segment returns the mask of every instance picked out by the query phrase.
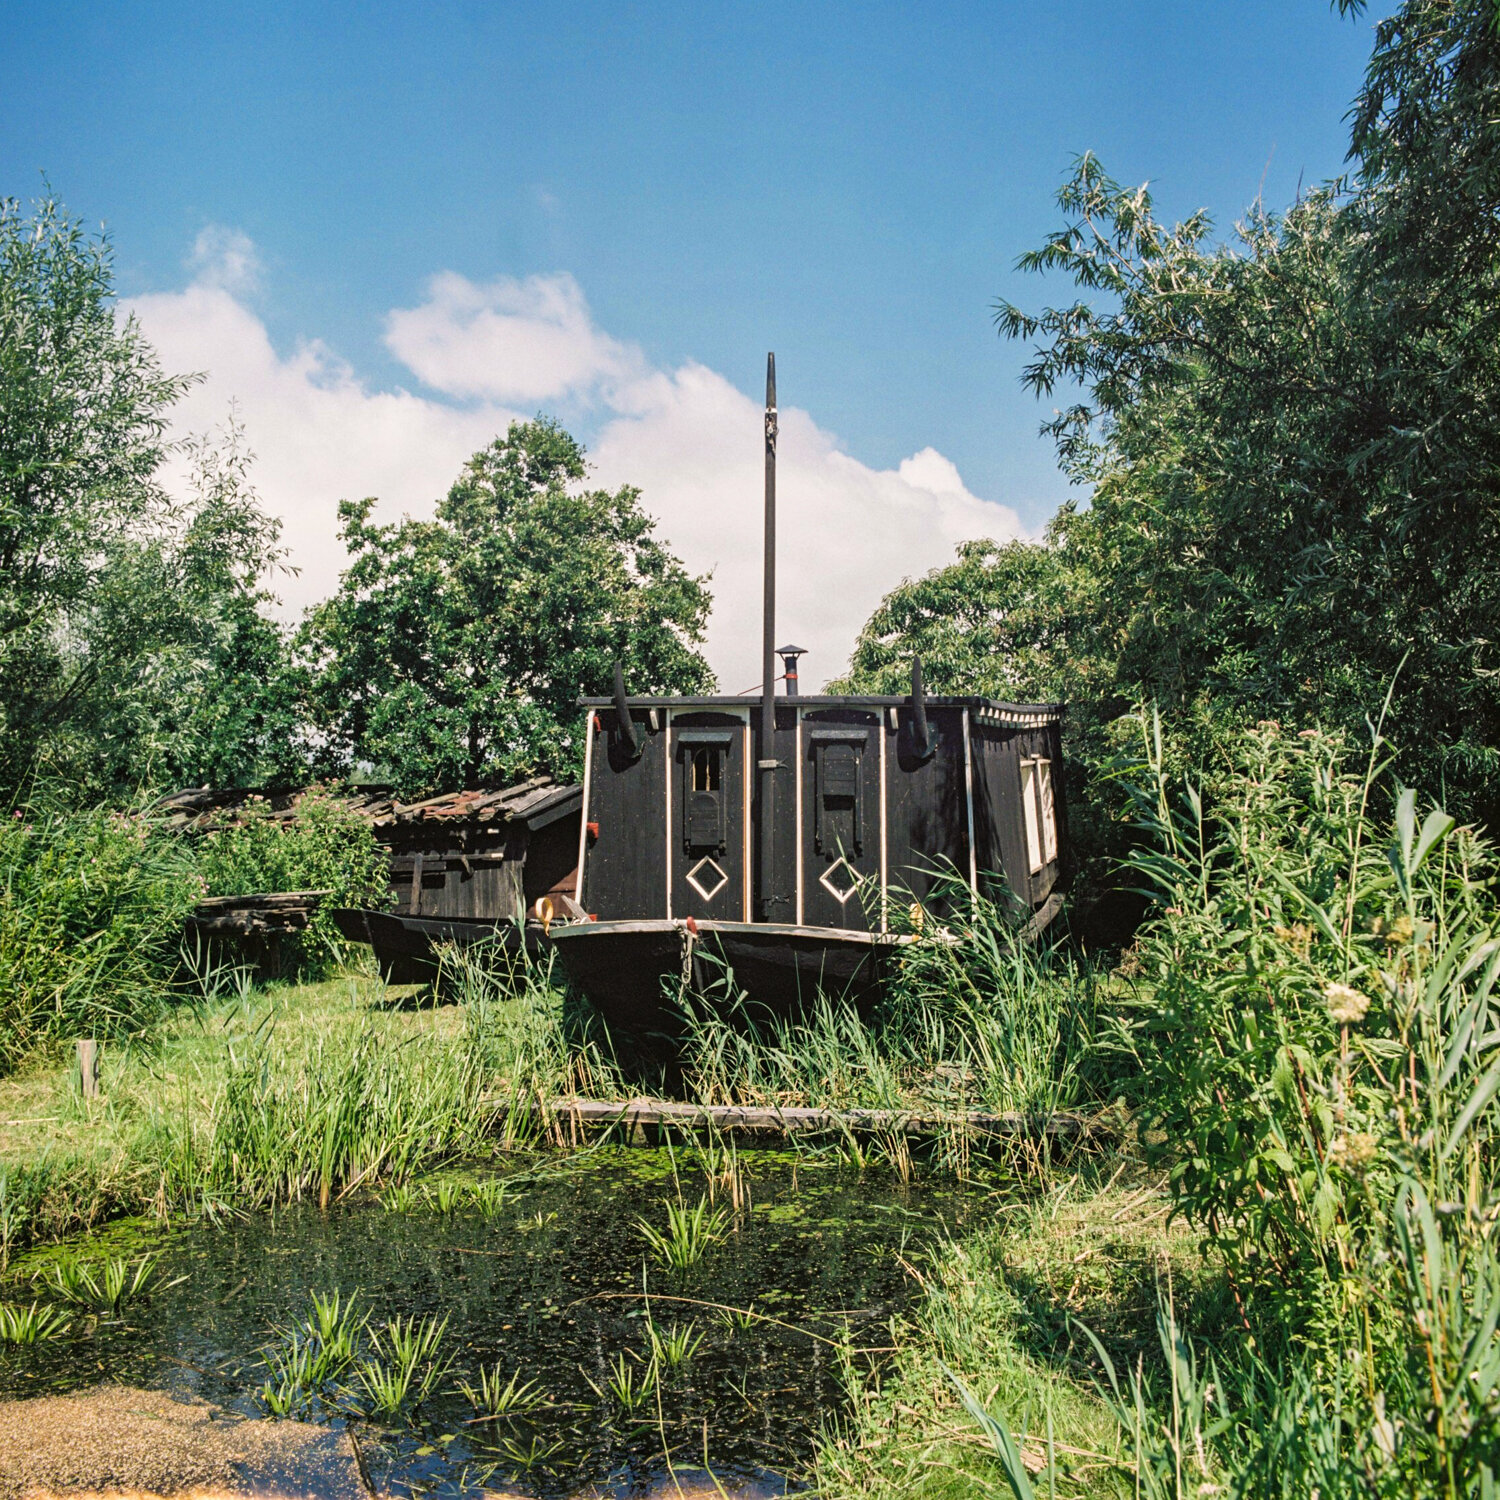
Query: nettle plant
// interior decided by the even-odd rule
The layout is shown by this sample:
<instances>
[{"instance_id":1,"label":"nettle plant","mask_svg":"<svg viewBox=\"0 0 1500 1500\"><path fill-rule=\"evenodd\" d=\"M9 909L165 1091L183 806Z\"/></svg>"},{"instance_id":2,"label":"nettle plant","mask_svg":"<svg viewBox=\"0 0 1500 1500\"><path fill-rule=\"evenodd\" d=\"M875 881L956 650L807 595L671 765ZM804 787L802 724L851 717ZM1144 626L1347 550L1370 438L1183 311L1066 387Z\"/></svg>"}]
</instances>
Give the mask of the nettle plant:
<instances>
[{"instance_id":1,"label":"nettle plant","mask_svg":"<svg viewBox=\"0 0 1500 1500\"><path fill-rule=\"evenodd\" d=\"M1369 1443L1451 1477L1491 1463L1500 1426L1500 1207L1493 1156L1500 1084L1500 931L1494 846L1435 807L1422 814L1414 791L1399 789L1389 815L1371 812L1385 797L1380 735L1362 775L1352 773L1340 738L1264 723L1246 734L1211 797L1191 785L1175 796L1161 768L1159 723L1143 719L1150 772L1134 803L1151 845L1132 858L1161 904L1132 957L1142 985L1133 1038L1143 1068L1144 1130L1150 1153L1166 1170L1178 1211L1204 1229L1207 1246L1220 1255L1243 1307L1268 1298L1295 1332L1341 1364L1340 1381L1357 1383L1370 1416Z\"/></svg>"}]
</instances>

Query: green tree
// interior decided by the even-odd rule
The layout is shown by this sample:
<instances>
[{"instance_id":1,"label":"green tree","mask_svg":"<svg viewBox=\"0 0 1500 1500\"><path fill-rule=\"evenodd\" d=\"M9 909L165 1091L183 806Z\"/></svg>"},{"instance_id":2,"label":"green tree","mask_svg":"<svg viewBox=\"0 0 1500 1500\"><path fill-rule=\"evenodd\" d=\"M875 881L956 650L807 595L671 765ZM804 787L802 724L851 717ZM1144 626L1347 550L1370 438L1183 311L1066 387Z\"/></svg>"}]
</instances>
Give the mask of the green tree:
<instances>
[{"instance_id":1,"label":"green tree","mask_svg":"<svg viewBox=\"0 0 1500 1500\"><path fill-rule=\"evenodd\" d=\"M342 535L352 560L334 597L311 611L301 639L313 673L318 723L341 767L365 762L385 769L407 793L447 786L474 786L540 772L576 774L582 765L576 696L608 692L616 659L632 692L701 692L712 688L713 677L698 649L711 604L705 579L691 576L658 538L635 489L585 490L584 449L555 422L542 419L517 425L471 458L430 522L370 523L374 500L341 503Z\"/></svg>"},{"instance_id":2,"label":"green tree","mask_svg":"<svg viewBox=\"0 0 1500 1500\"><path fill-rule=\"evenodd\" d=\"M927 687L936 693L985 695L1011 701L1051 700L1069 691L1071 670L1066 569L1059 551L1023 540L1000 544L986 539L961 544L957 562L904 582L884 598L859 635L846 676L829 688L834 691L887 694L908 693L913 657L920 657Z\"/></svg>"},{"instance_id":3,"label":"green tree","mask_svg":"<svg viewBox=\"0 0 1500 1500\"><path fill-rule=\"evenodd\" d=\"M1405 776L1446 785L1451 806L1493 814L1500 754L1500 578L1485 562L1500 546L1500 310L1500 41L1490 0L1411 0L1379 29L1365 89L1355 108L1352 178L1307 194L1282 215L1253 208L1230 244L1216 244L1203 214L1171 227L1157 220L1146 188L1124 189L1085 155L1058 199L1069 221L1021 264L1070 276L1083 296L1035 315L1001 304L1001 333L1037 342L1025 379L1040 395L1077 387L1081 398L1047 424L1067 473L1093 490L1088 507L1063 510L1051 539L1093 581L1094 619L1074 639L1093 658L1088 677L1126 695L1155 697L1203 725L1277 718L1360 730L1400 670L1395 709Z\"/></svg>"},{"instance_id":4,"label":"green tree","mask_svg":"<svg viewBox=\"0 0 1500 1500\"><path fill-rule=\"evenodd\" d=\"M0 202L0 787L11 792L34 778L58 778L93 793L116 791L165 774L194 774L217 764L192 750L180 731L183 715L209 714L209 701L233 689L229 667L250 648L271 651L270 626L259 618L260 581L276 558L276 525L262 514L244 479L233 436L226 457L198 448L196 499L183 505L161 485L169 410L191 380L165 374L133 318L116 317L108 243L89 236L49 197L26 218L13 201Z\"/></svg>"},{"instance_id":5,"label":"green tree","mask_svg":"<svg viewBox=\"0 0 1500 1500\"><path fill-rule=\"evenodd\" d=\"M203 436L187 443L194 500L189 521L174 547L158 549L157 558L180 613L175 630L166 633L157 655L148 718L134 737L121 736L137 764L147 764L158 781L174 785L293 786L308 780L312 750L306 719L307 677L292 653L288 632L267 613L277 600L265 583L268 573L283 566L279 521L263 513L249 476L253 458L233 417L217 443Z\"/></svg>"}]
</instances>

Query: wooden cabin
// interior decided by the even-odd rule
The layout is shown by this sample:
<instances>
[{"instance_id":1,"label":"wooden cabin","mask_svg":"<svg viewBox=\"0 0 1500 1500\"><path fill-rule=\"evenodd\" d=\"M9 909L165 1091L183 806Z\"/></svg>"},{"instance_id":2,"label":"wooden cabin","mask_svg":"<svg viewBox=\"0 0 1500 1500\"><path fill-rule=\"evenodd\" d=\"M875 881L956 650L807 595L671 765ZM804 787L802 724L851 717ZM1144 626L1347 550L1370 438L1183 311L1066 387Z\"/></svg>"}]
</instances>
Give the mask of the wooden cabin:
<instances>
[{"instance_id":1,"label":"wooden cabin","mask_svg":"<svg viewBox=\"0 0 1500 1500\"><path fill-rule=\"evenodd\" d=\"M1010 905L1018 925L1039 932L1061 909L1065 842L1060 707L923 695L918 669L910 697L818 696L776 698L773 757L777 767L767 887L758 893L764 800L757 786L763 703L728 697L586 699L586 754L577 900L589 920L552 931L562 960L583 989L615 1019L661 1023L660 986L691 942L723 957L750 998L779 1006L823 988L872 993L896 930L909 933L912 902L942 917L933 889L940 871Z\"/></svg>"},{"instance_id":2,"label":"wooden cabin","mask_svg":"<svg viewBox=\"0 0 1500 1500\"><path fill-rule=\"evenodd\" d=\"M526 914L544 897L567 909L575 883L582 789L541 777L507 788L448 793L412 803L401 803L385 788L359 790L338 798L350 812L369 823L375 839L388 850L390 900L382 908L333 910L333 919L346 938L373 946L384 976L392 982L418 982L435 974L435 944L523 936ZM273 973L283 938L303 930L327 892L314 891L213 898L201 904L188 921L191 935L236 945L242 957ZM255 816L286 825L295 824L305 792L202 788L177 793L160 801L158 811L174 826L204 832ZM533 939L543 930L533 923Z\"/></svg>"},{"instance_id":3,"label":"wooden cabin","mask_svg":"<svg viewBox=\"0 0 1500 1500\"><path fill-rule=\"evenodd\" d=\"M571 895L575 885L581 788L540 777L510 788L447 793L414 803L394 803L372 820L375 835L389 850L393 915L462 920L521 920L538 898L548 895Z\"/></svg>"},{"instance_id":4,"label":"wooden cabin","mask_svg":"<svg viewBox=\"0 0 1500 1500\"><path fill-rule=\"evenodd\" d=\"M575 889L582 789L540 777L510 788L449 793L413 803L393 803L373 819L374 834L390 851L391 911L341 909L333 915L344 935L373 947L383 975L390 982L422 982L436 973L435 946L447 942L461 945L497 936L504 941L541 941L543 926L527 917L544 898L566 907Z\"/></svg>"}]
</instances>

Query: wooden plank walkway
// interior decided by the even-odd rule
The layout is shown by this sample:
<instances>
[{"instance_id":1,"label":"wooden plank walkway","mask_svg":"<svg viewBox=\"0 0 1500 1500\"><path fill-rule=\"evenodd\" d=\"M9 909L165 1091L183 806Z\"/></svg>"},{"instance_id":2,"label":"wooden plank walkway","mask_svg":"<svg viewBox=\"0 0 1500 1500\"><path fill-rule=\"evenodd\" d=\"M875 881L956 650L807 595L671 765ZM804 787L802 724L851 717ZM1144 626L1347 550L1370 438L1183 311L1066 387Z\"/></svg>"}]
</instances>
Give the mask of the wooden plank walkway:
<instances>
[{"instance_id":1,"label":"wooden plank walkway","mask_svg":"<svg viewBox=\"0 0 1500 1500\"><path fill-rule=\"evenodd\" d=\"M625 1101L567 1098L548 1101L539 1106L549 1125L574 1135L587 1131L618 1128L633 1133L637 1128L671 1126L689 1130L711 1128L722 1131L790 1135L799 1133L936 1135L964 1131L977 1135L1080 1137L1090 1132L1090 1121L1071 1112L1048 1116L1027 1115L1017 1112L993 1113L971 1111L927 1114L885 1109L838 1110L790 1106L705 1105L640 1097Z\"/></svg>"}]
</instances>

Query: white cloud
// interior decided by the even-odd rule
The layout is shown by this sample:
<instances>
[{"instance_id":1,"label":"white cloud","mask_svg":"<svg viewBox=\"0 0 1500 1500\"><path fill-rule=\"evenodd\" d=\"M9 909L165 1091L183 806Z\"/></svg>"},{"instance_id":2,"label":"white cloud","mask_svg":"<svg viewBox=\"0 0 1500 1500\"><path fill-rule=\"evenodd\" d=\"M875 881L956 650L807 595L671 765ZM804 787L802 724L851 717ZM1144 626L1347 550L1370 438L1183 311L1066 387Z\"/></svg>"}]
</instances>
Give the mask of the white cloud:
<instances>
[{"instance_id":1,"label":"white cloud","mask_svg":"<svg viewBox=\"0 0 1500 1500\"><path fill-rule=\"evenodd\" d=\"M778 641L805 646L804 681L811 687L842 671L858 631L884 593L905 578L951 561L958 542L980 535L1012 537L1022 530L1014 511L979 500L965 489L950 462L928 449L935 464L907 460L897 472L873 469L844 453L804 410L782 408L778 449ZM668 376L657 376L636 392L637 408L604 424L592 451L601 479L636 484L676 550L697 570L714 569L710 656L724 690L735 693L760 681L763 444L760 405L711 369L690 363Z\"/></svg>"},{"instance_id":2,"label":"white cloud","mask_svg":"<svg viewBox=\"0 0 1500 1500\"><path fill-rule=\"evenodd\" d=\"M283 542L299 575L278 580L277 590L292 613L332 592L347 557L337 537L337 503L344 498L381 497L380 516L391 520L406 512L428 515L466 458L510 422L514 413L495 407L462 410L401 391L373 391L317 340L306 341L284 356L275 351L263 322L224 288L196 283L182 292L142 297L129 304L169 370L207 373L174 411L177 436L219 428L234 402L257 461L252 475L265 507L283 520Z\"/></svg>"},{"instance_id":3,"label":"white cloud","mask_svg":"<svg viewBox=\"0 0 1500 1500\"><path fill-rule=\"evenodd\" d=\"M605 335L594 325L581 289L571 275L502 277L482 286L449 272L431 278L425 302L415 308L393 310L386 319L386 344L426 385L449 396L516 402L572 402L642 372L641 355Z\"/></svg>"},{"instance_id":4,"label":"white cloud","mask_svg":"<svg viewBox=\"0 0 1500 1500\"><path fill-rule=\"evenodd\" d=\"M232 293L243 294L254 290L259 284L262 268L260 257L252 240L242 231L218 225L208 225L198 234L187 263L198 285L220 287Z\"/></svg>"},{"instance_id":5,"label":"white cloud","mask_svg":"<svg viewBox=\"0 0 1500 1500\"><path fill-rule=\"evenodd\" d=\"M331 592L345 560L335 532L338 499L378 494L383 516L428 515L469 454L505 428L516 412L563 405L581 417L598 484L636 484L662 535L694 571L714 573L708 655L726 692L750 688L759 676L762 427L759 404L714 371L692 361L671 372L650 368L640 352L597 329L578 284L567 274L476 284L448 272L432 279L424 303L388 315L387 346L440 398L371 388L315 338L278 354L262 324L214 267L227 261L204 254L209 272L181 292L139 298L131 305L169 369L205 369L209 376L177 409L179 434L217 426L235 400L258 460L254 477L264 502L285 524L284 538L301 573L280 590L295 610ZM951 560L956 543L977 536L1011 537L1022 531L1016 512L970 494L953 462L928 446L888 471L855 460L803 410L786 406L780 413L778 634L809 649L804 678L811 687L842 670L858 630L882 595L901 581ZM253 264L253 246L244 240L242 263Z\"/></svg>"}]
</instances>

